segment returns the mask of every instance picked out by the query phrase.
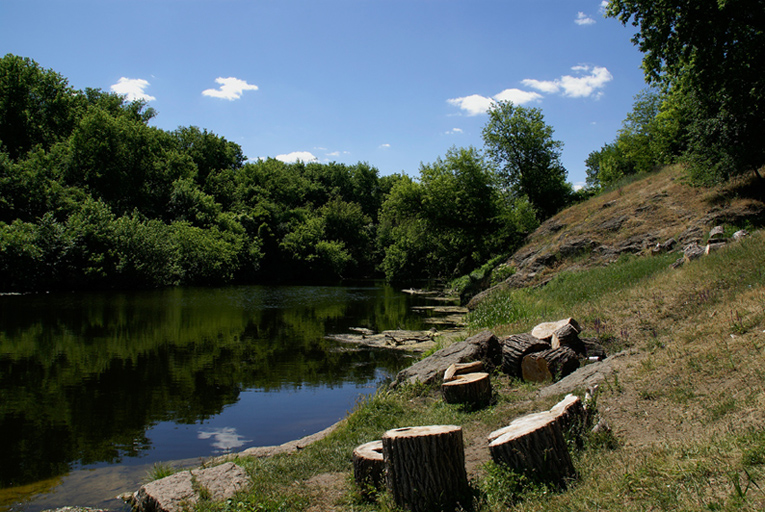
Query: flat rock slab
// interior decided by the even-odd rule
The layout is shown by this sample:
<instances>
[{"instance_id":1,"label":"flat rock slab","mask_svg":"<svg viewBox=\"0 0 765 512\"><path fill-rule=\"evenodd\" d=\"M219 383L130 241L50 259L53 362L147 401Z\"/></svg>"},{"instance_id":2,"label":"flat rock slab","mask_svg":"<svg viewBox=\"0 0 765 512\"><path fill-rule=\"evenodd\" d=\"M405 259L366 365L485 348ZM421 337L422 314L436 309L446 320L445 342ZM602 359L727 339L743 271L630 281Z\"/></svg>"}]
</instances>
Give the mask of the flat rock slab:
<instances>
[{"instance_id":1,"label":"flat rock slab","mask_svg":"<svg viewBox=\"0 0 765 512\"><path fill-rule=\"evenodd\" d=\"M135 494L135 508L141 512L179 512L193 508L200 498L200 491L204 490L204 494L212 501L223 501L248 488L252 482L249 476L243 469L232 462L228 462L221 465L210 468L179 472L164 478L149 483L141 487Z\"/></svg>"},{"instance_id":2,"label":"flat rock slab","mask_svg":"<svg viewBox=\"0 0 765 512\"><path fill-rule=\"evenodd\" d=\"M577 389L585 389L594 385L599 384L607 377L613 373L612 363L614 359L624 356L627 352L623 351L602 361L584 366L575 371L559 381L540 390L539 396L543 398L570 393Z\"/></svg>"},{"instance_id":3,"label":"flat rock slab","mask_svg":"<svg viewBox=\"0 0 765 512\"><path fill-rule=\"evenodd\" d=\"M445 370L453 364L477 361L483 361L488 371L501 364L501 349L499 341L495 335L489 331L485 331L460 342L455 343L435 352L430 356L399 372L392 386L395 387L404 383L414 383L419 382L428 385L442 380Z\"/></svg>"}]
</instances>

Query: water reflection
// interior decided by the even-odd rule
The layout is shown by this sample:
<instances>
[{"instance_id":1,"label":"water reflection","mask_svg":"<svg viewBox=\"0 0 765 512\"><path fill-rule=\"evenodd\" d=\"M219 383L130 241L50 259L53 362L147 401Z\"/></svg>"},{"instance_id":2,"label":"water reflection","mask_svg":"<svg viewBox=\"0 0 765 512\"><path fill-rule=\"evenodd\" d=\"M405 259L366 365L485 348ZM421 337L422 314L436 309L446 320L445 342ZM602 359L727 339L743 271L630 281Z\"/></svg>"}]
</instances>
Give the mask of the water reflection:
<instances>
[{"instance_id":1,"label":"water reflection","mask_svg":"<svg viewBox=\"0 0 765 512\"><path fill-rule=\"evenodd\" d=\"M210 289L179 288L147 292L14 296L0 297L0 455L0 488L20 486L65 474L72 468L160 458L157 440L187 429L190 448L179 447L173 458L196 457L240 448L248 443L269 444L290 440L254 433L242 427L257 417L259 429L291 436L300 432L278 423L288 421L293 428L300 418L271 414L279 407L264 397L313 392L297 408L302 415L347 409L363 387L369 391L384 373L396 371L402 364L399 354L366 350L349 350L323 338L326 333L347 332L349 327L367 327L375 330L422 327L420 318L410 312L409 298L385 286L343 287L249 287ZM259 401L255 407L242 405L244 395ZM217 419L226 417L227 424L213 425Z\"/></svg>"}]
</instances>

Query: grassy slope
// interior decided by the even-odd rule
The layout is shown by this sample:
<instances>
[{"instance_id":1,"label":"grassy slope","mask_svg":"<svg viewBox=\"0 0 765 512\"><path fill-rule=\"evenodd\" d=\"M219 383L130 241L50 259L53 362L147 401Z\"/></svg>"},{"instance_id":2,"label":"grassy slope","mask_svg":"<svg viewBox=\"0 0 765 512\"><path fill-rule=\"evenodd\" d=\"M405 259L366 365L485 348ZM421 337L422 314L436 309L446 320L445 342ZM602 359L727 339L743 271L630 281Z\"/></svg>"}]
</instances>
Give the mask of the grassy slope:
<instances>
[{"instance_id":1,"label":"grassy slope","mask_svg":"<svg viewBox=\"0 0 765 512\"><path fill-rule=\"evenodd\" d=\"M389 428L427 424L458 424L464 427L468 471L476 490L475 510L568 510L762 510L765 506L765 231L756 231L748 239L675 270L668 267L678 255L623 258L605 267L581 257L548 273L545 287L501 292L483 303L469 318L474 331L487 327L500 334L525 331L538 322L572 315L584 325L585 334L607 337L611 351L626 349L629 356L615 359L616 374L602 385L597 408L613 429L613 438L593 438L574 456L579 478L565 493L520 487L487 464L486 434L521 414L545 409L556 401L536 399L537 386L511 381L501 375L492 376L498 403L481 411L471 412L444 404L434 390L411 388L395 393L382 392L360 404L333 435L293 456L241 461L257 480L253 493L225 504L206 504L203 508L234 510L391 510L390 499L384 495L374 504L360 503L351 483L350 453L356 445L378 438ZM715 191L688 190L668 171L624 188L618 196L639 206L647 200L666 206L649 188L661 181L686 196L680 206L689 212L685 223L702 222L709 211L732 212L732 219L757 227L740 212L752 211L751 186L734 186ZM580 222L568 221L571 236L611 198L599 197L560 215ZM557 239L537 233L529 242L555 246ZM559 272L574 265L590 269L579 272Z\"/></svg>"}]
</instances>

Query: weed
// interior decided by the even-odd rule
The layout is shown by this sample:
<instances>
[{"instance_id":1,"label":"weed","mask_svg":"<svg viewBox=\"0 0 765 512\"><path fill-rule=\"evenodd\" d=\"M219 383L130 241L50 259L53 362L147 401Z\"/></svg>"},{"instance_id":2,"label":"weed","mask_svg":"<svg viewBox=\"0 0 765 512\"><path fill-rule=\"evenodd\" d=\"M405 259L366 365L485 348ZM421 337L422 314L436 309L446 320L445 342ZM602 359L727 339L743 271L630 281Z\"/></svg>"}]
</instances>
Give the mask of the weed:
<instances>
[{"instance_id":1,"label":"weed","mask_svg":"<svg viewBox=\"0 0 765 512\"><path fill-rule=\"evenodd\" d=\"M153 464L152 468L147 472L146 479L149 482L161 479L176 473L178 469L169 464L161 462L158 462Z\"/></svg>"}]
</instances>

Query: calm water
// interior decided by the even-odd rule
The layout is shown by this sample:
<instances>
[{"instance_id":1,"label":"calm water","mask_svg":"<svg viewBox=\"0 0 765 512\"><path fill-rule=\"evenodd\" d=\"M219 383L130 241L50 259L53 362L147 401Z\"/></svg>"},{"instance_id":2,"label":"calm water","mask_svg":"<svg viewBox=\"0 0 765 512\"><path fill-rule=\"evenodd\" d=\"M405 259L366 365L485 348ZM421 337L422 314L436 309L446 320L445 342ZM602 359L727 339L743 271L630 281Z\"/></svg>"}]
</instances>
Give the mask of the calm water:
<instances>
[{"instance_id":1,"label":"calm water","mask_svg":"<svg viewBox=\"0 0 765 512\"><path fill-rule=\"evenodd\" d=\"M184 288L128 293L92 293L0 296L0 508L31 512L63 505L119 507L121 502L109 499L120 493L134 490L152 463L202 457L285 442L323 429L344 416L360 396L374 391L380 381L406 364L401 353L347 347L323 338L328 333L348 333L351 326L375 329L423 329L422 318L410 311L416 300L387 286L371 284L357 287L233 287L212 289Z\"/></svg>"}]
</instances>

